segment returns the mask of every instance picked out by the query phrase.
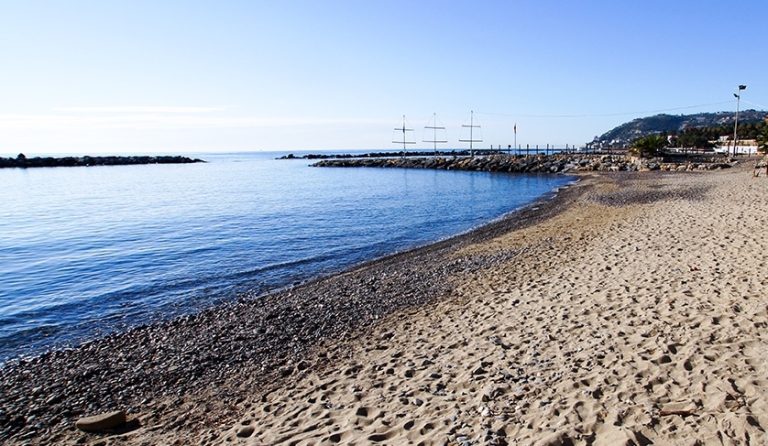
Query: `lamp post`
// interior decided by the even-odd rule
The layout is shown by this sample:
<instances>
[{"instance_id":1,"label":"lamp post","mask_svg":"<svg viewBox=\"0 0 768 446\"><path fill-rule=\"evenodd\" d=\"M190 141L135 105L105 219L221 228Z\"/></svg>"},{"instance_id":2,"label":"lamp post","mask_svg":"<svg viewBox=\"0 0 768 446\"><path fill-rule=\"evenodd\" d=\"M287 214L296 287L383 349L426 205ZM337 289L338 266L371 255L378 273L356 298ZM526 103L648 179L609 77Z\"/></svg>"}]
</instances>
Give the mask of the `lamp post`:
<instances>
[{"instance_id":1,"label":"lamp post","mask_svg":"<svg viewBox=\"0 0 768 446\"><path fill-rule=\"evenodd\" d=\"M738 85L738 93L734 93L734 97L736 97L737 101L737 106L735 119L734 130L734 136L733 141L734 139L733 150L733 156L736 156L737 140L738 120L739 114L740 92L748 87L745 85Z\"/></svg>"}]
</instances>

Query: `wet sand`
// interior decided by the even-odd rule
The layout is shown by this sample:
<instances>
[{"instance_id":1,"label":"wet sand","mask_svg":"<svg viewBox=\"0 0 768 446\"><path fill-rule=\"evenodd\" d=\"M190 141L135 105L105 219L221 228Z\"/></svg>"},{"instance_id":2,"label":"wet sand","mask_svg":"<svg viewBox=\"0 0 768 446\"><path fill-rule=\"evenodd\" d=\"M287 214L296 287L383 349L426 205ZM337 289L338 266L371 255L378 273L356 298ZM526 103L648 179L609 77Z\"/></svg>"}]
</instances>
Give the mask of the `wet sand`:
<instances>
[{"instance_id":1,"label":"wet sand","mask_svg":"<svg viewBox=\"0 0 768 446\"><path fill-rule=\"evenodd\" d=\"M768 308L765 269L768 181L745 166L716 172L667 174L649 173L589 176L546 203L462 237L374 262L349 272L260 299L249 299L196 316L107 338L79 349L4 368L0 373L0 417L6 441L35 443L172 444L458 444L624 445L635 444L768 444ZM126 433L86 434L72 428L76 417L124 407L135 422ZM20 412L26 418L21 428L7 421Z\"/></svg>"}]
</instances>

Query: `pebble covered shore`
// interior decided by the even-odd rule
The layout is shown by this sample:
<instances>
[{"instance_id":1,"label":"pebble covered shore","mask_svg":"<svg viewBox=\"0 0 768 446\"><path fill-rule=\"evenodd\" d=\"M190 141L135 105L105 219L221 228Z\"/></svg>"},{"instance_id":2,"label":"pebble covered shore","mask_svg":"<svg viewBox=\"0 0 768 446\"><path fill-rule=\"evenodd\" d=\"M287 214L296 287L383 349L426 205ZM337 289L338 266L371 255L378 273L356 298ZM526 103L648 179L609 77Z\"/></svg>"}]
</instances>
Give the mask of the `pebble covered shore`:
<instances>
[{"instance_id":1,"label":"pebble covered shore","mask_svg":"<svg viewBox=\"0 0 768 446\"><path fill-rule=\"evenodd\" d=\"M225 418L233 404L254 393L244 385L263 387L321 367L331 359L315 356L313 362L306 362L311 349L349 338L389 315L410 307L418 307L450 292L449 277L482 268L498 260L482 256L445 260L460 247L539 220L561 208L547 205L546 209L529 210L461 236L422 248L381 259L344 273L264 296L243 296L239 301L156 325L145 326L88 343L76 349L50 352L35 358L11 362L0 368L0 442L25 442L58 443L63 436L75 434L74 423L80 417L121 409L148 425L159 424L168 429L189 429L189 425L204 426L214 413ZM193 397L201 392L206 392L205 405ZM561 192L557 201L562 203L573 190ZM180 416L175 412L182 407L190 407Z\"/></svg>"}]
</instances>

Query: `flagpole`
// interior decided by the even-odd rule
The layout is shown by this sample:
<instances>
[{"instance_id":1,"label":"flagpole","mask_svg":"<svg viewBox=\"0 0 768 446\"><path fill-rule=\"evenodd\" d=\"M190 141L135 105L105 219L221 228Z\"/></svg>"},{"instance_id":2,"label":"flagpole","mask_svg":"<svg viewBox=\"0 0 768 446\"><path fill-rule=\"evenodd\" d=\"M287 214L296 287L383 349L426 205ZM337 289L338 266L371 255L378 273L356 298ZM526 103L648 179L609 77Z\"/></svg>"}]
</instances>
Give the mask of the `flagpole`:
<instances>
[{"instance_id":1,"label":"flagpole","mask_svg":"<svg viewBox=\"0 0 768 446\"><path fill-rule=\"evenodd\" d=\"M514 125L514 144L515 150L517 150L516 135L517 135L516 126L516 122Z\"/></svg>"}]
</instances>

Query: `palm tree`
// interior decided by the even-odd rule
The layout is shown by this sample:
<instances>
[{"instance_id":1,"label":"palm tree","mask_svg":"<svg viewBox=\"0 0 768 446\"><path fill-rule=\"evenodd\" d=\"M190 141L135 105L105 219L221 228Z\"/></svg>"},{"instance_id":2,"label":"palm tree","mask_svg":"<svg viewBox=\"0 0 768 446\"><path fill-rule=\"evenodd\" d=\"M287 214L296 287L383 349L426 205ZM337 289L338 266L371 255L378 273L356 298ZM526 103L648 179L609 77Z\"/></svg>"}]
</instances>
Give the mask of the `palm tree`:
<instances>
[{"instance_id":1,"label":"palm tree","mask_svg":"<svg viewBox=\"0 0 768 446\"><path fill-rule=\"evenodd\" d=\"M658 134L652 134L633 141L631 152L641 157L647 158L657 156L667 145L667 139L665 136Z\"/></svg>"}]
</instances>

